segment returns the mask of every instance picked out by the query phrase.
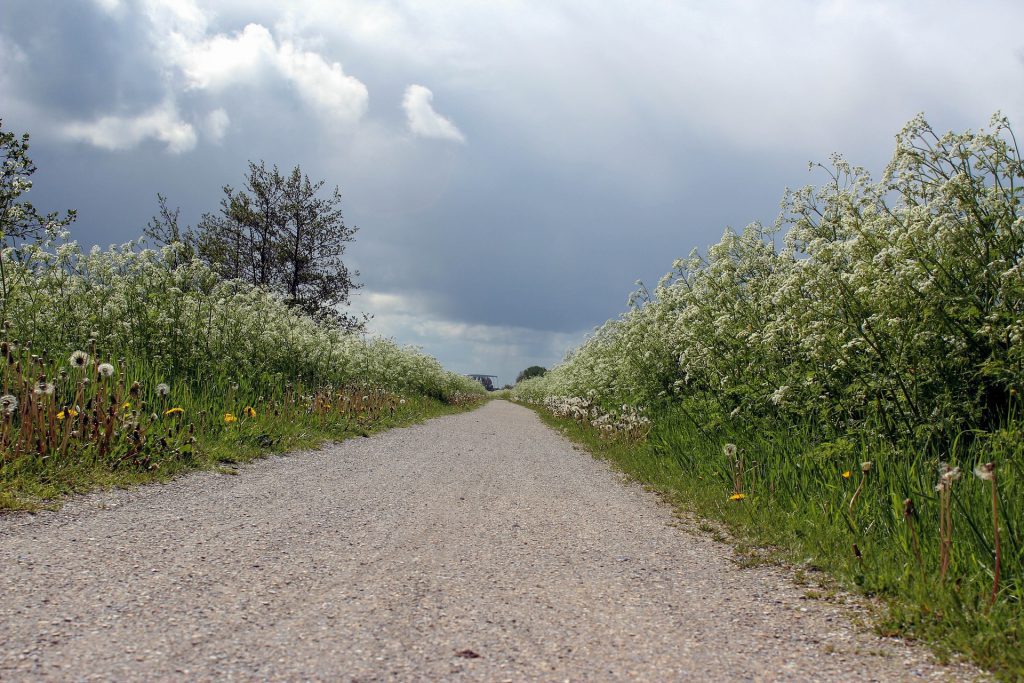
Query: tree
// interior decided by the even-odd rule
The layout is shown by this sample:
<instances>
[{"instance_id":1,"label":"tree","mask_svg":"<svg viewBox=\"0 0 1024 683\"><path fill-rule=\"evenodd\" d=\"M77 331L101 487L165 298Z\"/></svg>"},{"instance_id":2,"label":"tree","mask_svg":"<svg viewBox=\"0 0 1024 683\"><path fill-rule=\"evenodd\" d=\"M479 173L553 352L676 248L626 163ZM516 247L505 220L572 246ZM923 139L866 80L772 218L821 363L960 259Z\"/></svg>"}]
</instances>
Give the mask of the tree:
<instances>
[{"instance_id":1,"label":"tree","mask_svg":"<svg viewBox=\"0 0 1024 683\"><path fill-rule=\"evenodd\" d=\"M158 195L160 213L147 225L146 234L160 243L180 242L213 267L222 277L242 280L282 294L290 304L319 320L352 331L363 330L367 321L341 312L340 308L348 305L351 291L360 287L354 280L360 273L348 269L341 258L358 228L345 225L340 205L341 195L337 186L327 197L321 196L325 181L312 182L297 165L287 177L275 166L268 169L265 162L255 163L250 161L242 190L224 185L219 211L205 214L195 229L182 229L178 223L179 212L168 210L164 196Z\"/></svg>"},{"instance_id":2,"label":"tree","mask_svg":"<svg viewBox=\"0 0 1024 683\"><path fill-rule=\"evenodd\" d=\"M356 228L345 225L340 207L341 197L337 186L327 198L317 197L325 181L314 183L296 166L284 185L284 208L285 220L280 242L280 258L282 266L283 285L290 303L301 308L314 317L331 317L345 319L338 308L348 305L350 290L359 287L352 281L359 273L350 271L341 259L347 244L353 240Z\"/></svg>"},{"instance_id":3,"label":"tree","mask_svg":"<svg viewBox=\"0 0 1024 683\"><path fill-rule=\"evenodd\" d=\"M524 380L545 375L547 373L547 369L541 366L534 365L527 368L520 372L516 379L516 384Z\"/></svg>"},{"instance_id":4,"label":"tree","mask_svg":"<svg viewBox=\"0 0 1024 683\"><path fill-rule=\"evenodd\" d=\"M272 289L281 280L280 245L284 237L287 222L285 187L286 181L276 166L269 170L263 161L258 165L250 161L243 190L236 190L229 185L224 186L219 214L204 214L197 228L198 252L226 277L244 279L257 286Z\"/></svg>"},{"instance_id":5,"label":"tree","mask_svg":"<svg viewBox=\"0 0 1024 683\"><path fill-rule=\"evenodd\" d=\"M31 176L38 169L28 156L29 137L27 133L20 136L2 129L2 119L0 119L0 155L3 161L0 171L0 241L5 246L15 247L13 257L18 259L19 247L22 243L57 237L61 230L76 219L76 211L68 210L62 218L57 211L43 215L30 203L20 198L32 188ZM0 257L0 296L3 302L2 310L6 312L7 299L12 285L8 271L4 264L6 257Z\"/></svg>"},{"instance_id":6,"label":"tree","mask_svg":"<svg viewBox=\"0 0 1024 683\"><path fill-rule=\"evenodd\" d=\"M179 223L180 215L180 208L170 209L167 204L167 198L158 192L157 196L159 209L158 214L149 221L143 230L145 236L160 244L168 245L173 244L180 244L187 248L183 251L177 251L173 253L171 266L175 267L190 260L196 254L196 234L188 227L182 228Z\"/></svg>"},{"instance_id":7,"label":"tree","mask_svg":"<svg viewBox=\"0 0 1024 683\"><path fill-rule=\"evenodd\" d=\"M20 198L32 188L31 177L38 169L28 156L29 137L27 133L20 136L2 129L2 119L0 119L0 154L4 160L0 172L0 232L5 242L12 245L25 241L32 241L55 236L62 229L75 220L76 212L70 209L62 218L57 211L42 216L31 203Z\"/></svg>"}]
</instances>

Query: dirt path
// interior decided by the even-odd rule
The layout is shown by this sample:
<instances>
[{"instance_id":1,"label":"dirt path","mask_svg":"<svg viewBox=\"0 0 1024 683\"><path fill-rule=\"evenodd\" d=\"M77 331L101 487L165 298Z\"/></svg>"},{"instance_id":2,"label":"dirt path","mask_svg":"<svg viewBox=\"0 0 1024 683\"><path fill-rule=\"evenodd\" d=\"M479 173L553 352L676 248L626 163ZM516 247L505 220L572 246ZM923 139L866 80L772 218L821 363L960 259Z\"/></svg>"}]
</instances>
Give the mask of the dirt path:
<instances>
[{"instance_id":1,"label":"dirt path","mask_svg":"<svg viewBox=\"0 0 1024 683\"><path fill-rule=\"evenodd\" d=\"M964 673L931 665L924 651L853 630L842 608L810 600L777 569L737 569L728 548L669 525L675 521L668 507L562 440L527 409L494 401L481 409L313 452L268 459L243 468L239 476L199 472L168 485L83 497L56 513L0 517L0 680L255 680L832 680L962 680Z\"/></svg>"}]
</instances>

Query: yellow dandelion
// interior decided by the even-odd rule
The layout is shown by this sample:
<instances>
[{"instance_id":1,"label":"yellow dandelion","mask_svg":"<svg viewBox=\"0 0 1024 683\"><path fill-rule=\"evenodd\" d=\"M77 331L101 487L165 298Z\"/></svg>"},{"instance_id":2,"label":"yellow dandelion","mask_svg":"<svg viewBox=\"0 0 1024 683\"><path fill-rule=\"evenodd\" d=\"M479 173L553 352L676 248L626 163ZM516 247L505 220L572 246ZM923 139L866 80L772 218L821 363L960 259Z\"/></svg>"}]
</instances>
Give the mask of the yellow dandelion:
<instances>
[{"instance_id":1,"label":"yellow dandelion","mask_svg":"<svg viewBox=\"0 0 1024 683\"><path fill-rule=\"evenodd\" d=\"M132 405L131 402L126 401L122 406L122 410L127 411L132 409Z\"/></svg>"},{"instance_id":2,"label":"yellow dandelion","mask_svg":"<svg viewBox=\"0 0 1024 683\"><path fill-rule=\"evenodd\" d=\"M841 476L845 479L850 479L852 475L852 474L850 470L845 470L847 471L843 471Z\"/></svg>"},{"instance_id":3,"label":"yellow dandelion","mask_svg":"<svg viewBox=\"0 0 1024 683\"><path fill-rule=\"evenodd\" d=\"M746 495L742 493L734 493L734 494L730 496L729 500L732 501L738 501L742 500L746 498Z\"/></svg>"},{"instance_id":4,"label":"yellow dandelion","mask_svg":"<svg viewBox=\"0 0 1024 683\"><path fill-rule=\"evenodd\" d=\"M56 416L58 420L63 420L69 417L74 418L79 414L77 410L71 409L63 410L59 411Z\"/></svg>"},{"instance_id":5,"label":"yellow dandelion","mask_svg":"<svg viewBox=\"0 0 1024 683\"><path fill-rule=\"evenodd\" d=\"M164 412L164 416L170 416L183 414L184 412L183 408L179 407L172 407Z\"/></svg>"},{"instance_id":6,"label":"yellow dandelion","mask_svg":"<svg viewBox=\"0 0 1024 683\"><path fill-rule=\"evenodd\" d=\"M237 422L237 418L234 414L230 412L226 412L223 419L226 424L231 424Z\"/></svg>"},{"instance_id":7,"label":"yellow dandelion","mask_svg":"<svg viewBox=\"0 0 1024 683\"><path fill-rule=\"evenodd\" d=\"M256 412L254 408L248 405L243 412L246 417L252 418L256 417Z\"/></svg>"}]
</instances>

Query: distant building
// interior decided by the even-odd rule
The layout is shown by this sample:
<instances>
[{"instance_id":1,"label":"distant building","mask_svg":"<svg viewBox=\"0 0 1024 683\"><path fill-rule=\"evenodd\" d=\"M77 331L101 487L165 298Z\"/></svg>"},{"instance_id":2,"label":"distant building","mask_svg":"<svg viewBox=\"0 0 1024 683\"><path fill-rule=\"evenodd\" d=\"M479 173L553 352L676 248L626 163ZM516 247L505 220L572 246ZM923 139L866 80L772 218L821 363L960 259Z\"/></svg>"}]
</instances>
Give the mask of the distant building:
<instances>
[{"instance_id":1,"label":"distant building","mask_svg":"<svg viewBox=\"0 0 1024 683\"><path fill-rule=\"evenodd\" d=\"M487 391L494 391L495 388L492 380L497 379L497 376L480 374L468 374L467 376L481 383Z\"/></svg>"}]
</instances>

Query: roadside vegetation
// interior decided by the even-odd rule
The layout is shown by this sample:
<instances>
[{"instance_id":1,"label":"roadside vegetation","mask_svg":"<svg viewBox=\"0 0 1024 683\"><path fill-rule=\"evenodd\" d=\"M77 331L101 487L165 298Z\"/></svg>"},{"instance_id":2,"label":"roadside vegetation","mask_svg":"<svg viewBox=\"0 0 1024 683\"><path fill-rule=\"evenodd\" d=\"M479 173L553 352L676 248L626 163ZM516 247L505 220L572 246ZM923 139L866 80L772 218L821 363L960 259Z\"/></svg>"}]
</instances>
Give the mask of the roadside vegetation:
<instances>
[{"instance_id":1,"label":"roadside vegetation","mask_svg":"<svg viewBox=\"0 0 1024 683\"><path fill-rule=\"evenodd\" d=\"M369 432L473 404L483 393L478 383L445 370L435 359L385 339L368 339L357 333L359 322L316 304L319 287L340 286L334 304L343 303L353 282L338 260L333 275L308 266L279 289L239 277L226 277L221 265L185 239L152 250L139 242L84 252L66 230L75 215L40 214L25 200L35 168L28 157L28 139L0 130L4 163L0 194L0 226L4 243L0 263L0 508L31 508L52 503L59 495L95 487L160 479L191 468L234 463L268 451L280 451ZM217 225L226 235L263 234L224 228L257 216L237 201ZM292 175L300 189L312 187L297 172ZM236 247L236 257L245 244L223 240L218 244ZM336 230L333 237L346 241L352 233ZM316 224L315 212L303 217ZM290 208L285 195L279 208Z\"/></svg>"},{"instance_id":2,"label":"roadside vegetation","mask_svg":"<svg viewBox=\"0 0 1024 683\"><path fill-rule=\"evenodd\" d=\"M1024 321L1024 166L1009 123L998 115L986 131L939 135L919 116L899 133L894 157L879 182L838 156L824 167L825 184L787 192L775 226L751 225L738 234L728 229L718 244L678 261L652 292L641 288L622 317L607 323L548 374L516 384L514 399L543 408L552 419L577 423L576 436L588 439L630 472L700 514L726 521L739 538L809 567L827 570L845 585L884 599L880 630L926 640L941 653L962 653L1009 681L1024 677Z\"/></svg>"}]
</instances>

